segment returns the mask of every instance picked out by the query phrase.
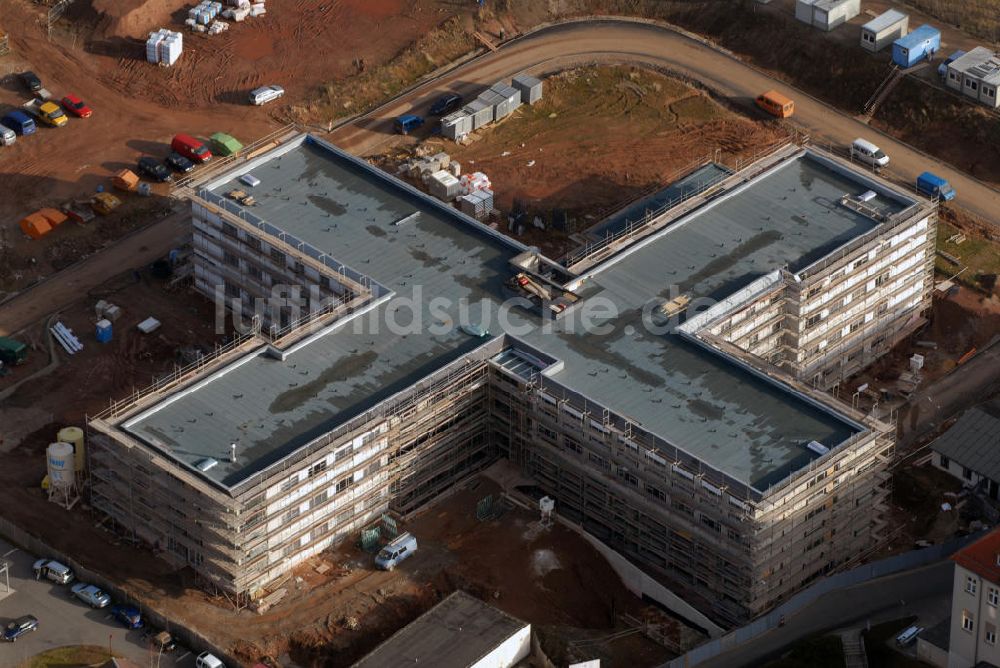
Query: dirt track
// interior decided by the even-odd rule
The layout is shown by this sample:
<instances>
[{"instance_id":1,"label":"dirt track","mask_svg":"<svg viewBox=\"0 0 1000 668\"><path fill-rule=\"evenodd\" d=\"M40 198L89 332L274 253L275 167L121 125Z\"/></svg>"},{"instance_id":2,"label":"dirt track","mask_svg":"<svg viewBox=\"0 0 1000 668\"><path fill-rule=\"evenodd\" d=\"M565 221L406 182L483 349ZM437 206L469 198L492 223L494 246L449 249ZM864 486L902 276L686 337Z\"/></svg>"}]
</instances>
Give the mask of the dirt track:
<instances>
[{"instance_id":1,"label":"dirt track","mask_svg":"<svg viewBox=\"0 0 1000 668\"><path fill-rule=\"evenodd\" d=\"M392 118L417 106L422 111L440 90L450 89L467 94L519 72L547 73L590 62L632 62L669 70L701 82L718 94L750 106L754 97L762 91L774 88L796 99L796 114L791 121L811 135L817 145L832 142L835 147L846 146L856 137L871 137L893 160L892 171L910 180L926 169L931 169L949 180L959 193L958 203L975 214L993 220L1000 209L1000 192L962 173L944 166L903 143L879 132L788 85L771 78L721 51L682 34L653 25L623 20L608 19L597 21L573 21L544 29L509 43L495 53L489 53L445 76L332 133L332 142L354 153L365 154L390 140Z\"/></svg>"},{"instance_id":2,"label":"dirt track","mask_svg":"<svg viewBox=\"0 0 1000 668\"><path fill-rule=\"evenodd\" d=\"M774 87L796 99L795 123L810 133L818 143L822 140L843 146L858 136L873 137L892 158L894 171L910 179L929 167L952 182L959 194L958 204L992 222L1000 208L1000 192L985 184L937 163L910 147L875 130L697 40L660 27L623 20L604 20L597 22L571 22L547 28L509 43L494 53L488 53L442 77L428 83L331 133L330 140L355 154L367 154L392 140L391 119L403 112L414 109L423 110L442 90L453 89L466 94L519 72L546 73L589 62L631 62L671 70L699 81L720 94L748 104L759 91ZM99 280L135 263L124 246L116 246L88 260L85 273ZM39 316L34 297L17 298L0 310L0 330L15 331ZM160 223L131 238L134 246L145 246L150 254L166 253L174 236L161 233ZM51 310L62 304L50 303Z\"/></svg>"}]
</instances>

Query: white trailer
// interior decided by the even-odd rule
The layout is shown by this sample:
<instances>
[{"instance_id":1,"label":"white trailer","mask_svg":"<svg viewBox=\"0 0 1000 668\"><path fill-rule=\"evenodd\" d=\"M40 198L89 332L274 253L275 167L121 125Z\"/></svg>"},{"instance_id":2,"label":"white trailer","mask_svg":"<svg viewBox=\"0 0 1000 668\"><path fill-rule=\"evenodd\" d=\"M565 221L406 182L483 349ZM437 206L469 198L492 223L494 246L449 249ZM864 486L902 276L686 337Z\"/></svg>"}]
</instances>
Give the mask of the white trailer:
<instances>
[{"instance_id":1,"label":"white trailer","mask_svg":"<svg viewBox=\"0 0 1000 668\"><path fill-rule=\"evenodd\" d=\"M818 0L813 6L813 25L825 31L830 31L854 18L860 14L860 0Z\"/></svg>"},{"instance_id":2,"label":"white trailer","mask_svg":"<svg viewBox=\"0 0 1000 668\"><path fill-rule=\"evenodd\" d=\"M863 26L861 30L861 47L873 53L891 45L897 39L904 36L908 33L908 15L894 9L890 9Z\"/></svg>"}]
</instances>

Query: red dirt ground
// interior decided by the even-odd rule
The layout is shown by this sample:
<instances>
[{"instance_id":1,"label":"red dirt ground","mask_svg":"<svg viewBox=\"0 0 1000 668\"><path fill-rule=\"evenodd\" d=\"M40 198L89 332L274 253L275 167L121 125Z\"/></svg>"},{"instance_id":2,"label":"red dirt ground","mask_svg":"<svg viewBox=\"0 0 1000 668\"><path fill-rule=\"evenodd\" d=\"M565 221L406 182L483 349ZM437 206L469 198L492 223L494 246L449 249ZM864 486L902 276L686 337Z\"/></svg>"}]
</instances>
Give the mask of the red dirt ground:
<instances>
[{"instance_id":1,"label":"red dirt ground","mask_svg":"<svg viewBox=\"0 0 1000 668\"><path fill-rule=\"evenodd\" d=\"M43 258L59 231L39 241L27 241L16 225L22 217L40 207L91 194L117 170L133 166L140 155L166 156L171 137L179 131L205 137L219 130L231 133L245 143L280 128L290 106L306 102L319 86L354 73L354 59L361 58L370 66L385 62L418 37L455 14L474 11L474 3L460 7L446 0L285 0L268 5L268 14L232 26L228 32L212 37L184 32L185 52L174 68L159 68L144 61L144 37L151 28L166 27L182 31L187 7L195 3L176 0L78 0L54 28L51 42L39 22L44 8L27 0L0 0L0 18L10 37L12 53L0 60L0 108L22 104L27 97L16 78L17 72L32 69L57 98L71 92L80 96L95 110L91 119L72 119L66 128L41 127L35 135L20 139L14 146L0 148L0 179L4 191L0 201L0 245L6 243L14 256ZM282 84L288 92L281 101L260 109L246 104L247 91L264 83ZM0 293L25 287L30 278L14 279L0 280ZM89 233L100 243L114 236L96 226ZM40 274L51 273L45 263L38 266Z\"/></svg>"}]
</instances>

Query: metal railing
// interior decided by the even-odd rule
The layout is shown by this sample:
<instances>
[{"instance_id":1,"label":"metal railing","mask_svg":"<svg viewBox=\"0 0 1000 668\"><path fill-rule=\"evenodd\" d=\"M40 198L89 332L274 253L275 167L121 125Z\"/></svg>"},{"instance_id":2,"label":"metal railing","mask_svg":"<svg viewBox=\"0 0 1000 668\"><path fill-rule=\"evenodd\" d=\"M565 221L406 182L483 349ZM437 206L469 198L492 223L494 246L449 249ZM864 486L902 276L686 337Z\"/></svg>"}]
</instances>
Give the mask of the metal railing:
<instances>
[{"instance_id":1,"label":"metal railing","mask_svg":"<svg viewBox=\"0 0 1000 668\"><path fill-rule=\"evenodd\" d=\"M184 188L192 188L197 184L204 182L218 175L241 162L254 158L260 149L270 144L277 146L281 144L280 140L289 135L296 135L300 132L298 124L291 123L244 146L236 153L230 156L221 157L217 156L207 165L197 170L192 174L176 180L170 194L179 194Z\"/></svg>"}]
</instances>

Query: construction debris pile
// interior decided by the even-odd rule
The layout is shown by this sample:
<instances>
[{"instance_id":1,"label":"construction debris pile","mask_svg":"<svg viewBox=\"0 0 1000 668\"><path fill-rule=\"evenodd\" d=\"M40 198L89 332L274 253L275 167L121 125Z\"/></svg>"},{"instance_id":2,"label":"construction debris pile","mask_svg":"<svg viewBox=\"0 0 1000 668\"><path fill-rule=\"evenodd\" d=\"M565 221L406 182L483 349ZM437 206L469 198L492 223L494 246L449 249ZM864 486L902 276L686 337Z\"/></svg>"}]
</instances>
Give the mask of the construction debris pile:
<instances>
[{"instance_id":1,"label":"construction debris pile","mask_svg":"<svg viewBox=\"0 0 1000 668\"><path fill-rule=\"evenodd\" d=\"M183 51L183 38L182 33L162 29L150 33L146 43L146 56L147 62L168 66L174 65L180 57Z\"/></svg>"},{"instance_id":2,"label":"construction debris pile","mask_svg":"<svg viewBox=\"0 0 1000 668\"><path fill-rule=\"evenodd\" d=\"M185 25L192 31L214 35L228 30L229 24L224 19L235 22L241 22L250 17L255 17L267 14L264 0L253 2L249 0L227 0L228 7L223 9L223 2L204 0L188 11L188 17L185 21Z\"/></svg>"},{"instance_id":3,"label":"construction debris pile","mask_svg":"<svg viewBox=\"0 0 1000 668\"><path fill-rule=\"evenodd\" d=\"M491 182L487 175L479 171L462 175L460 164L443 151L433 155L413 158L402 163L398 168L397 173L423 185L431 195L445 202L456 204L460 211L479 220L484 220L489 217L494 208L493 203L494 199Z\"/></svg>"}]
</instances>

